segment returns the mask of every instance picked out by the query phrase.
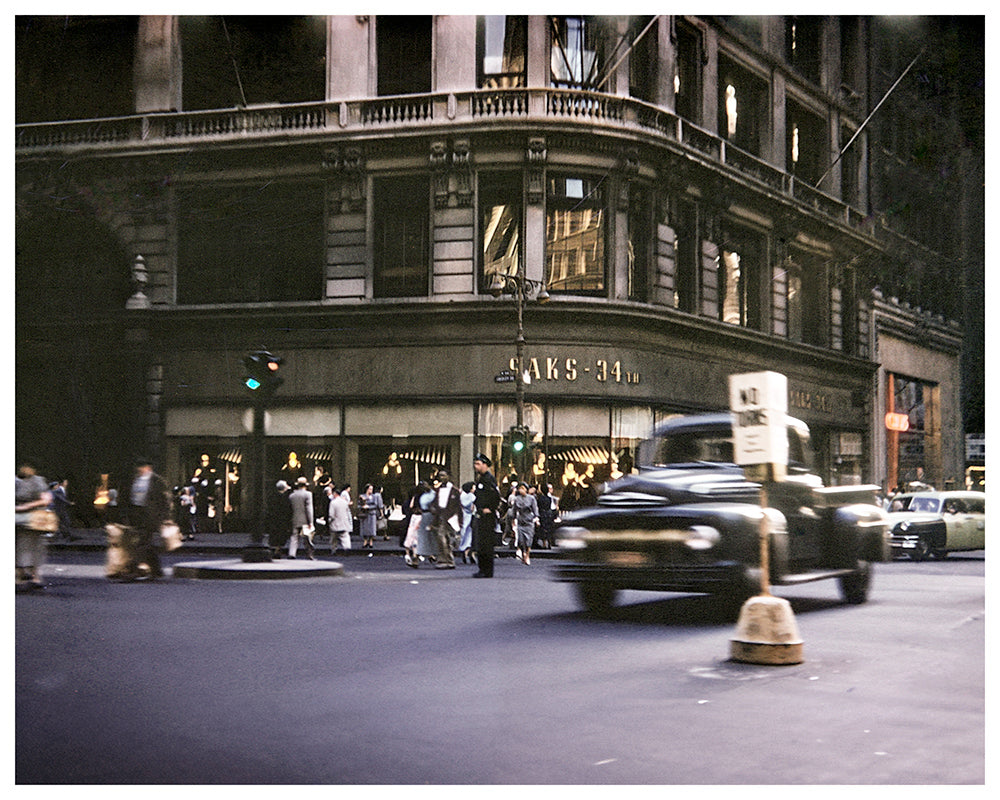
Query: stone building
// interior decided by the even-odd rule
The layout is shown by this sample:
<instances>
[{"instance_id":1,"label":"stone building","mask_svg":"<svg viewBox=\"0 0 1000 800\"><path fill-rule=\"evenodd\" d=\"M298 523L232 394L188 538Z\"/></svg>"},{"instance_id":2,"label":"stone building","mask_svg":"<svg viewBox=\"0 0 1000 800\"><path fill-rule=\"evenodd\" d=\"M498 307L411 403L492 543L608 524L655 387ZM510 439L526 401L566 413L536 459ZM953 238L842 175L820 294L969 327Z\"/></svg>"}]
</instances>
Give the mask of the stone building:
<instances>
[{"instance_id":1,"label":"stone building","mask_svg":"<svg viewBox=\"0 0 1000 800\"><path fill-rule=\"evenodd\" d=\"M239 517L244 496L250 399L242 381L244 354L263 347L283 358L283 384L267 407L267 479L326 470L336 482L385 484L387 499L402 500L417 480L442 465L466 481L475 452L489 453L502 474L514 468L503 435L521 419L534 438L524 470L571 499L630 466L633 450L652 424L671 415L726 407L728 374L772 369L788 376L790 411L811 425L822 475L831 482L884 481L883 393L875 347L873 291L887 247L870 206L871 167L865 117L877 100L869 90L869 20L862 18L642 16L18 17L16 142L18 443L83 480L123 470L136 449L153 454L170 481L183 482L208 459L218 477L217 506Z\"/></svg>"}]
</instances>

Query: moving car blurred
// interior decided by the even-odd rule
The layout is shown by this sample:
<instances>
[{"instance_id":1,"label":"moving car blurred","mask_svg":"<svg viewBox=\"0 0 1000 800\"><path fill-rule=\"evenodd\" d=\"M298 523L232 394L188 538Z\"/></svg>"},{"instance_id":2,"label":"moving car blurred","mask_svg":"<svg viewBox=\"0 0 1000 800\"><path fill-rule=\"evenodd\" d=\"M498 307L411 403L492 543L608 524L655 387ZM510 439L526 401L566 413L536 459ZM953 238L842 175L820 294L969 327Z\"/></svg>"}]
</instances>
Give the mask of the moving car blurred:
<instances>
[{"instance_id":1,"label":"moving car blurred","mask_svg":"<svg viewBox=\"0 0 1000 800\"><path fill-rule=\"evenodd\" d=\"M825 487L813 470L808 427L798 419L786 418L789 454L786 480L768 484L767 510L760 509L761 485L747 479L743 469L733 464L732 417L728 412L679 418L662 423L638 449L639 474L626 476L609 484L595 506L566 513L556 533L557 545L570 561L555 568L555 580L573 583L583 607L596 611L612 605L619 590L630 589L716 594L741 603L761 587L761 516L768 514L769 583L786 585L836 577L845 601L858 604L868 599L872 562L889 560L885 513L875 503L876 486Z\"/></svg>"},{"instance_id":2,"label":"moving car blurred","mask_svg":"<svg viewBox=\"0 0 1000 800\"><path fill-rule=\"evenodd\" d=\"M945 558L950 551L985 550L985 493L972 491L925 491L896 495L888 501L891 551L894 556L905 555L917 561L933 558Z\"/></svg>"}]
</instances>

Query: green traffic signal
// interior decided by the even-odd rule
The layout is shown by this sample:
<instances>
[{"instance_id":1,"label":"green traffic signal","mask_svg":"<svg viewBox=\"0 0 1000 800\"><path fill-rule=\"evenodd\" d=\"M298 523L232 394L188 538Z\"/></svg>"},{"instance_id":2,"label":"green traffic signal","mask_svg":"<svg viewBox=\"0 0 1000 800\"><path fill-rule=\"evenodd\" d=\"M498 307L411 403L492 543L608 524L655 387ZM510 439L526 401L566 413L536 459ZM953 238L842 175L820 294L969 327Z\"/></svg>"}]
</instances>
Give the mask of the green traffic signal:
<instances>
[{"instance_id":1,"label":"green traffic signal","mask_svg":"<svg viewBox=\"0 0 1000 800\"><path fill-rule=\"evenodd\" d=\"M248 354L244 359L246 374L244 378L244 385L252 392L263 395L271 395L284 381L278 374L283 359L272 354L264 349Z\"/></svg>"}]
</instances>

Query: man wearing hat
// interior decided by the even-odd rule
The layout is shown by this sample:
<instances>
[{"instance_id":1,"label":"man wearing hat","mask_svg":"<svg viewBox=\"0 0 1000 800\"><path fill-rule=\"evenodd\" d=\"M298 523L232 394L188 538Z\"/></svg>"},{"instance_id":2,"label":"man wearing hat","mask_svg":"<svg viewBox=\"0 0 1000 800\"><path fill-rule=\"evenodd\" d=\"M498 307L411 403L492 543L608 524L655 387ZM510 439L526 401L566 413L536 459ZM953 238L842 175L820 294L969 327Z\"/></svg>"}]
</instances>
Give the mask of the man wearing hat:
<instances>
[{"instance_id":1,"label":"man wearing hat","mask_svg":"<svg viewBox=\"0 0 1000 800\"><path fill-rule=\"evenodd\" d=\"M289 496L289 500L291 507L291 522L292 528L288 552L290 560L296 558L300 536L302 536L305 542L309 559L315 560L312 538L314 528L313 497L308 488L308 480L304 476L297 479L296 488Z\"/></svg>"},{"instance_id":2,"label":"man wearing hat","mask_svg":"<svg viewBox=\"0 0 1000 800\"><path fill-rule=\"evenodd\" d=\"M432 525L437 544L437 569L455 569L453 539L460 528L461 511L460 492L453 484L447 471L443 469L436 474L438 483L435 500L432 506Z\"/></svg>"},{"instance_id":3,"label":"man wearing hat","mask_svg":"<svg viewBox=\"0 0 1000 800\"><path fill-rule=\"evenodd\" d=\"M150 578L156 579L163 576L157 548L161 526L172 518L172 495L164 479L154 472L151 460L139 457L135 462L135 476L130 487L126 508L127 520L135 532L134 546L129 549L129 558L123 573L133 579L139 576L139 565L144 563L148 566Z\"/></svg>"},{"instance_id":4,"label":"man wearing hat","mask_svg":"<svg viewBox=\"0 0 1000 800\"><path fill-rule=\"evenodd\" d=\"M476 455L473 466L476 474L475 489L475 503L474 538L479 569L473 576L477 578L493 578L495 535L497 520L497 510L501 499L495 478L490 471L491 461L486 455L481 453Z\"/></svg>"}]
</instances>

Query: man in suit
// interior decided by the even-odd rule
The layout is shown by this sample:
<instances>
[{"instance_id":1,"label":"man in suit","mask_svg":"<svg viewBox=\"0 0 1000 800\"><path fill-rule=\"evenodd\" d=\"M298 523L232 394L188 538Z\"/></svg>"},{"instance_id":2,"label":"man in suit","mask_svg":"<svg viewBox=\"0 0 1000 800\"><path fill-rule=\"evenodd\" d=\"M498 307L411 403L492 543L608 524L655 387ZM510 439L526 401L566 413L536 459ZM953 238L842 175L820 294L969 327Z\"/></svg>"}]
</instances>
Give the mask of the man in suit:
<instances>
[{"instance_id":1,"label":"man in suit","mask_svg":"<svg viewBox=\"0 0 1000 800\"><path fill-rule=\"evenodd\" d=\"M432 524L437 543L437 558L436 569L455 569L453 538L460 529L461 513L460 490L452 484L448 471L441 469L437 475L438 485L434 502L432 506Z\"/></svg>"},{"instance_id":2,"label":"man in suit","mask_svg":"<svg viewBox=\"0 0 1000 800\"><path fill-rule=\"evenodd\" d=\"M494 557L495 533L497 522L497 510L501 500L495 477L490 471L491 461L486 455L480 453L475 457L473 466L476 473L475 490L475 508L474 535L479 571L472 575L476 578L492 578L494 570Z\"/></svg>"},{"instance_id":3,"label":"man in suit","mask_svg":"<svg viewBox=\"0 0 1000 800\"><path fill-rule=\"evenodd\" d=\"M127 521L134 530L133 546L128 549L129 557L124 570L125 575L133 579L139 576L139 565L145 563L150 569L150 578L155 579L163 576L157 548L161 527L172 518L172 495L164 479L153 471L152 461L140 457L136 462L135 476L130 488L126 506Z\"/></svg>"},{"instance_id":4,"label":"man in suit","mask_svg":"<svg viewBox=\"0 0 1000 800\"><path fill-rule=\"evenodd\" d=\"M292 529L289 544L289 558L295 560L299 543L300 535L304 539L307 549L307 553L310 560L315 560L312 537L314 528L313 497L308 488L308 480L304 477L298 477L297 482L297 488L288 496L291 507L291 521Z\"/></svg>"}]
</instances>

